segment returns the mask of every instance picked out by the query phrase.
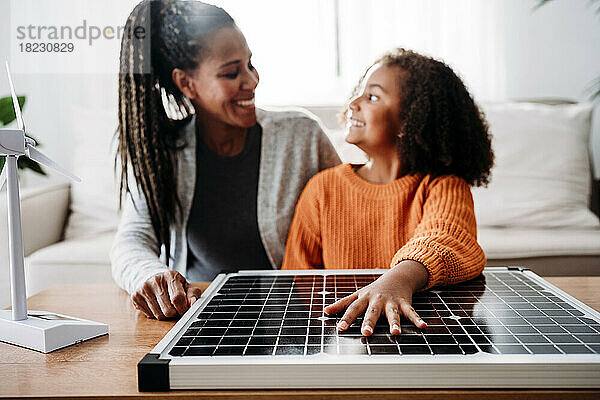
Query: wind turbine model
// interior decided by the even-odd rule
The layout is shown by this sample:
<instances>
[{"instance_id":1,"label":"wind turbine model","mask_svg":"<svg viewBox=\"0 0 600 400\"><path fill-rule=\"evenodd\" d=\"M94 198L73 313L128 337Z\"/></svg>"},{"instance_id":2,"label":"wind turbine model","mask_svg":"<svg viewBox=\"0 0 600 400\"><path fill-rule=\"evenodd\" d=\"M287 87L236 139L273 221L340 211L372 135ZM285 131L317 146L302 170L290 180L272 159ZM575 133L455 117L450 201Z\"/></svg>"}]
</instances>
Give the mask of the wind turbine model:
<instances>
[{"instance_id":1,"label":"wind turbine model","mask_svg":"<svg viewBox=\"0 0 600 400\"><path fill-rule=\"evenodd\" d=\"M64 175L78 182L82 181L36 149L34 140L26 136L25 128L16 94L11 77L8 62L6 62L6 67L18 129L0 129L0 156L6 157L5 166L0 175L0 190L7 181L9 239L12 310L0 310L0 341L7 342L46 353L108 333L108 325L100 323L43 311L27 311L21 219L17 166L17 157L25 155L31 159Z\"/></svg>"}]
</instances>

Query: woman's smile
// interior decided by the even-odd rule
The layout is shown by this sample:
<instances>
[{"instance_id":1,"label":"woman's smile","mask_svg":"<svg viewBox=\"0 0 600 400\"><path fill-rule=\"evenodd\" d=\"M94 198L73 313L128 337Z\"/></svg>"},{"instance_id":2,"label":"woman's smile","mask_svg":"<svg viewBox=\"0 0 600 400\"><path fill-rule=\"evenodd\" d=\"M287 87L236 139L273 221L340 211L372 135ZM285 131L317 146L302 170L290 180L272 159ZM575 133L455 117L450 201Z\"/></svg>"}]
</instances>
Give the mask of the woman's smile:
<instances>
[{"instance_id":1,"label":"woman's smile","mask_svg":"<svg viewBox=\"0 0 600 400\"><path fill-rule=\"evenodd\" d=\"M255 105L255 100L253 96L252 98L248 99L246 99L234 100L234 104L240 107L247 109L253 109Z\"/></svg>"},{"instance_id":2,"label":"woman's smile","mask_svg":"<svg viewBox=\"0 0 600 400\"><path fill-rule=\"evenodd\" d=\"M251 61L251 52L242 33L235 27L224 27L212 34L207 57L192 74L191 84L195 90L190 91L191 99L198 114L202 116L205 127L218 125L246 129L256 124L255 91L259 81L259 76Z\"/></svg>"}]
</instances>

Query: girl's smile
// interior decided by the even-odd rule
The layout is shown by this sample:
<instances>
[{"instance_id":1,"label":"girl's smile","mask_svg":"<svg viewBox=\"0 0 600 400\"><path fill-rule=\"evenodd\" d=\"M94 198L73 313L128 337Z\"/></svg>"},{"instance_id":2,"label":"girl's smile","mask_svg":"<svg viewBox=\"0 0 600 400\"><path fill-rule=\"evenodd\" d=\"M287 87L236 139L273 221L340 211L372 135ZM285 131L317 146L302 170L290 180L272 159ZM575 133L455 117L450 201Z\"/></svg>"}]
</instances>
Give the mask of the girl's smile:
<instances>
[{"instance_id":1,"label":"girl's smile","mask_svg":"<svg viewBox=\"0 0 600 400\"><path fill-rule=\"evenodd\" d=\"M365 126L366 125L364 122L354 118L350 117L348 121L349 127L354 127L361 128Z\"/></svg>"}]
</instances>

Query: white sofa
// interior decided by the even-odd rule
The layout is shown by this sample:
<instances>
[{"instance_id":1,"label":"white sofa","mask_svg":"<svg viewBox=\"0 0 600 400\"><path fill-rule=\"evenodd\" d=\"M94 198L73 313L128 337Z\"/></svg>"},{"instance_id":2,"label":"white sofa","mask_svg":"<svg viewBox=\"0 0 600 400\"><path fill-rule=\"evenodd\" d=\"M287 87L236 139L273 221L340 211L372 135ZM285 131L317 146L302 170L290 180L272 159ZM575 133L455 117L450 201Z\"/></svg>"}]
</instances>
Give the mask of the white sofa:
<instances>
[{"instance_id":1,"label":"white sofa","mask_svg":"<svg viewBox=\"0 0 600 400\"><path fill-rule=\"evenodd\" d=\"M484 103L482 107L489 123L496 159L489 188L473 188L478 227L478 240L485 252L488 266L524 265L543 276L600 275L600 181L592 178L591 153L592 106L558 99L547 99L534 101L495 103ZM360 151L344 142L343 131L339 130L335 109L328 107L312 107L312 111L317 114L330 130L330 137L344 160L361 160Z\"/></svg>"},{"instance_id":2,"label":"white sofa","mask_svg":"<svg viewBox=\"0 0 600 400\"><path fill-rule=\"evenodd\" d=\"M488 265L526 265L541 275L600 275L600 224L597 217L589 210L590 182L599 182L591 180L588 155L590 121L584 110L566 106L522 106L513 103L494 106L486 109L494 139L497 166L489 190L474 189L479 227L479 240L488 258ZM26 262L26 277L29 296L54 284L83 283L103 283L112 281L108 255L118 218L114 186L110 140L114 131L114 119L108 111L103 113L80 110L71 114L81 123L95 127L94 131L77 141L76 172L85 179L83 184L57 184L42 188L22 190L23 227ZM337 128L336 109L329 107L311 107L324 123L333 143L344 161L362 161L365 157L359 150L344 142L343 131ZM545 165L546 156L554 161L545 167L550 174L560 175L557 183L543 173L531 180L519 181L529 173L513 166L524 160ZM0 200L0 255L7 271L6 202L4 194ZM554 192L540 204L530 204L532 181L538 192L536 196L542 198L549 190ZM568 136L569 140L538 140L555 127L554 137ZM0 306L10 302L6 291L0 286ZM555 119L549 127L540 120ZM560 187L561 195L556 194L556 184Z\"/></svg>"}]
</instances>

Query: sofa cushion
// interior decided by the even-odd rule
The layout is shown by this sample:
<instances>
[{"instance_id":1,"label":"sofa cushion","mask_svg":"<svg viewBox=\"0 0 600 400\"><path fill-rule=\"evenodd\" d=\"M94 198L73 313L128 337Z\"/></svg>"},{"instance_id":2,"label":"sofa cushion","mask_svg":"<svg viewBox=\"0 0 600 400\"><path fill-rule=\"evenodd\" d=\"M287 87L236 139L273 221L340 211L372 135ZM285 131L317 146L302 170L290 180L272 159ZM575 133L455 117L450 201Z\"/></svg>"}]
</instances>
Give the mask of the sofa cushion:
<instances>
[{"instance_id":1,"label":"sofa cushion","mask_svg":"<svg viewBox=\"0 0 600 400\"><path fill-rule=\"evenodd\" d=\"M111 283L112 281L109 252L115 232L87 236L77 239L61 241L41 249L25 258L25 267L28 297L53 285L95 283Z\"/></svg>"},{"instance_id":2,"label":"sofa cushion","mask_svg":"<svg viewBox=\"0 0 600 400\"><path fill-rule=\"evenodd\" d=\"M492 171L491 182L488 188L474 188L473 193L478 226L545 228L567 227L582 228L599 228L600 224L597 217L588 209L591 177L588 149L591 126L591 104L548 105L529 103L501 103L483 105L489 123L495 157L495 165Z\"/></svg>"},{"instance_id":3,"label":"sofa cushion","mask_svg":"<svg viewBox=\"0 0 600 400\"><path fill-rule=\"evenodd\" d=\"M86 264L101 265L99 264L110 266L109 253L115 233L115 231L94 235L90 235L77 239L64 240L43 248L33 253L25 259L28 264L61 265L69 264L80 265L88 265Z\"/></svg>"},{"instance_id":4,"label":"sofa cushion","mask_svg":"<svg viewBox=\"0 0 600 400\"><path fill-rule=\"evenodd\" d=\"M112 109L94 109L79 107L72 107L69 112L70 116L67 128L72 139L73 151L73 172L81 178L83 182L71 184L70 215L65 230L64 237L68 240L105 233L115 230L118 223L118 198L114 174L114 137L117 126L117 111Z\"/></svg>"},{"instance_id":5,"label":"sofa cushion","mask_svg":"<svg viewBox=\"0 0 600 400\"><path fill-rule=\"evenodd\" d=\"M345 141L346 131L343 129L332 129L326 128L325 131L329 139L336 150L340 158L343 163L350 163L361 164L366 162L367 158L365 153L358 147Z\"/></svg>"},{"instance_id":6,"label":"sofa cushion","mask_svg":"<svg viewBox=\"0 0 600 400\"><path fill-rule=\"evenodd\" d=\"M478 240L488 259L508 259L522 257L561 256L576 255L581 256L585 255L600 256L600 229L538 229L516 228L502 228L480 227L478 231Z\"/></svg>"}]
</instances>

